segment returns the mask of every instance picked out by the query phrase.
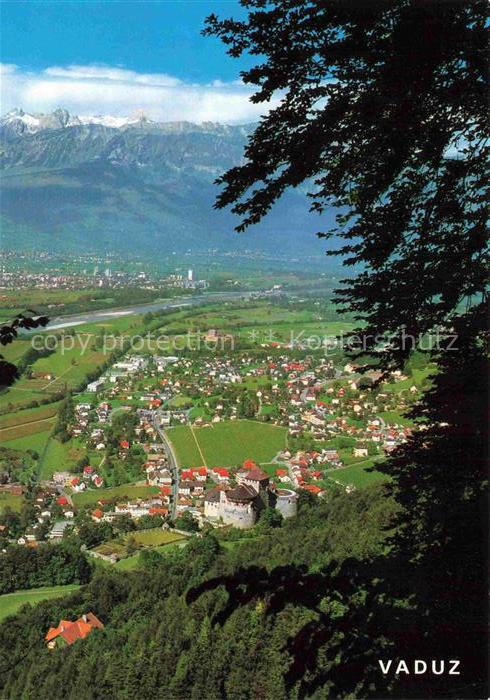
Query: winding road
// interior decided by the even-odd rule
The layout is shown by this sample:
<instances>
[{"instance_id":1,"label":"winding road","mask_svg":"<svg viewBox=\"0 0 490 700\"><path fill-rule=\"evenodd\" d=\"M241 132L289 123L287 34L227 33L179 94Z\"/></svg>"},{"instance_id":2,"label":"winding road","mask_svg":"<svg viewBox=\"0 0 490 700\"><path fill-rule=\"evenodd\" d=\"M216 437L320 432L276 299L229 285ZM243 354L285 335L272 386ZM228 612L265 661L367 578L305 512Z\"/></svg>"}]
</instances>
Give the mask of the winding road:
<instances>
[{"instance_id":1,"label":"winding road","mask_svg":"<svg viewBox=\"0 0 490 700\"><path fill-rule=\"evenodd\" d=\"M172 493L171 516L172 520L175 520L177 514L177 510L176 512L179 487L178 461L173 448L167 436L158 424L155 417L153 424L159 435L162 442L163 447L166 454L172 476Z\"/></svg>"}]
</instances>

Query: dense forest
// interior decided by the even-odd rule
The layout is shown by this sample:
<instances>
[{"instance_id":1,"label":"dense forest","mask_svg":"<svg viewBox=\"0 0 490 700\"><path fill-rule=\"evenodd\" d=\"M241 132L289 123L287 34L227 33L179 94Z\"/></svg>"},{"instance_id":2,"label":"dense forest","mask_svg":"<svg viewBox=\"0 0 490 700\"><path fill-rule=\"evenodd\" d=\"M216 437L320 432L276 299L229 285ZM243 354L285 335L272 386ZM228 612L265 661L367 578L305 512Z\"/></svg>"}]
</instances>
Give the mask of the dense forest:
<instances>
[{"instance_id":1,"label":"dense forest","mask_svg":"<svg viewBox=\"0 0 490 700\"><path fill-rule=\"evenodd\" d=\"M0 593L2 594L24 589L46 586L62 585L70 583L87 583L91 576L91 568L86 558L80 551L80 546L72 545L68 543L56 544L43 543L35 551L22 546L10 545L0 559Z\"/></svg>"}]
</instances>

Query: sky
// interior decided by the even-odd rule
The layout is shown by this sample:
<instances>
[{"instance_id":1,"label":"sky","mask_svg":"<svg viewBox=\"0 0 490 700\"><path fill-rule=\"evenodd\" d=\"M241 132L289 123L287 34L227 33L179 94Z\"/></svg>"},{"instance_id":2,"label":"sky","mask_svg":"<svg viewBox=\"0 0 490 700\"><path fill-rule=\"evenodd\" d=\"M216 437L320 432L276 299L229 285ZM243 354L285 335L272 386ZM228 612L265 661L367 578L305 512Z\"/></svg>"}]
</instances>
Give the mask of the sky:
<instances>
[{"instance_id":1,"label":"sky","mask_svg":"<svg viewBox=\"0 0 490 700\"><path fill-rule=\"evenodd\" d=\"M254 64L256 58L233 59L227 56L224 45L217 38L200 36L205 17L212 13L222 17L243 18L245 13L237 0L65 0L54 2L50 0L0 0L0 112L4 114L15 107L31 112L49 112L61 106L78 115L110 114L117 116L130 116L142 110L149 119L164 121L180 120L243 123L256 120L266 108L249 102L251 91L240 79L240 71Z\"/></svg>"}]
</instances>

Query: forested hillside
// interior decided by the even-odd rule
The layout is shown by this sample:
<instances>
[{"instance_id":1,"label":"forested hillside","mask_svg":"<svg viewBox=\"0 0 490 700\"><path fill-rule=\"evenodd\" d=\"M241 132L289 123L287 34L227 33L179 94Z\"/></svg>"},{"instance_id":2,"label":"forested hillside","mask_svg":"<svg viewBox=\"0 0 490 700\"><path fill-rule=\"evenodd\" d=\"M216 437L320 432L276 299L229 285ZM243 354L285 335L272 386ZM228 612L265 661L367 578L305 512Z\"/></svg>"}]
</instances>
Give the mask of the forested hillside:
<instances>
[{"instance_id":1,"label":"forested hillside","mask_svg":"<svg viewBox=\"0 0 490 700\"><path fill-rule=\"evenodd\" d=\"M326 697L329 688L336 695L347 692L345 675L333 672L326 681L321 672L330 667L340 669L342 662L335 658L343 622L351 613L362 616L367 590L352 588L350 582L334 591L329 581L344 569L352 583L356 568L381 555L395 506L378 486L354 494L334 493L324 503L303 496L299 516L276 529L262 523L252 536L234 542L218 540L213 534L193 539L185 549L164 557L154 552L142 557L146 567L131 574L107 570L97 574L90 584L63 600L42 603L6 620L0 629L2 698L173 698L282 698L303 696L310 683L319 684L319 697ZM48 652L43 639L47 629L62 619L71 619L92 610L106 626L71 647ZM337 629L331 639L310 636L316 622L329 619ZM371 640L371 649L386 643L380 638ZM304 644L310 646L307 669Z\"/></svg>"}]
</instances>

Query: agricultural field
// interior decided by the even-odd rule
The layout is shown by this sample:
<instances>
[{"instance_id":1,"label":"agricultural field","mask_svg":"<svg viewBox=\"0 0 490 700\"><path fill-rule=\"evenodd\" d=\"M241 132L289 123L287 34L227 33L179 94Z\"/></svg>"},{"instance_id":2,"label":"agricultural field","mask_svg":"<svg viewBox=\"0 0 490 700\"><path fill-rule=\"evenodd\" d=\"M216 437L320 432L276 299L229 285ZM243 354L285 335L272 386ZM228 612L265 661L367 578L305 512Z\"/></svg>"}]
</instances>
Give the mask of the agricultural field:
<instances>
[{"instance_id":1,"label":"agricultural field","mask_svg":"<svg viewBox=\"0 0 490 700\"><path fill-rule=\"evenodd\" d=\"M16 613L23 605L28 603L33 605L44 600L48 600L63 597L78 589L80 585L72 584L64 585L50 587L44 587L32 589L28 589L6 594L0 596L0 621L7 617Z\"/></svg>"},{"instance_id":2,"label":"agricultural field","mask_svg":"<svg viewBox=\"0 0 490 700\"><path fill-rule=\"evenodd\" d=\"M87 374L103 363L106 358L102 351L92 350L90 344L85 353L79 343L74 348L68 349L59 347L53 354L36 360L31 367L33 373L31 379L25 374L11 387L0 394L0 408L7 408L12 411L21 409L31 402L45 399L67 388L74 388L85 380ZM42 376L49 374L55 375L52 379Z\"/></svg>"},{"instance_id":3,"label":"agricultural field","mask_svg":"<svg viewBox=\"0 0 490 700\"><path fill-rule=\"evenodd\" d=\"M158 551L164 551L167 546L171 545L184 544L187 538L182 534L157 528L153 529L137 531L129 533L122 538L115 539L101 544L94 548L92 551L105 556L116 555L121 559L114 565L123 570L135 569L139 562L139 551L128 555L128 545L130 541L135 541L137 547L143 549L150 548L154 548ZM104 566L109 562L102 560L96 560L97 564Z\"/></svg>"},{"instance_id":4,"label":"agricultural field","mask_svg":"<svg viewBox=\"0 0 490 700\"><path fill-rule=\"evenodd\" d=\"M0 430L0 437L3 443L4 442L26 438L39 433L42 433L53 428L55 421L54 417L51 419L44 419L37 422L37 421L1 429Z\"/></svg>"},{"instance_id":5,"label":"agricultural field","mask_svg":"<svg viewBox=\"0 0 490 700\"><path fill-rule=\"evenodd\" d=\"M185 539L185 536L171 531L172 530L163 530L158 528L147 530L142 530L129 533L126 539L134 539L137 543L143 547L152 547L165 545Z\"/></svg>"},{"instance_id":6,"label":"agricultural field","mask_svg":"<svg viewBox=\"0 0 490 700\"><path fill-rule=\"evenodd\" d=\"M103 350L95 347L94 337L103 333L118 335L122 333L134 334L142 330L140 315L129 315L115 318L107 321L80 325L73 328L77 335L73 338L65 336L64 345L59 346L53 354L35 361L31 367L33 375L30 379L27 375L21 376L15 384L0 393L0 410L17 411L34 401L45 399L67 388L72 389L84 382L88 373L92 372L106 360L108 355ZM21 338L2 349L1 353L8 360L15 363L24 355L31 346L31 341L25 338ZM55 375L52 379L43 378L45 374ZM54 329L50 332L45 330L45 334L60 333ZM108 352L116 348L109 344Z\"/></svg>"},{"instance_id":7,"label":"agricultural field","mask_svg":"<svg viewBox=\"0 0 490 700\"><path fill-rule=\"evenodd\" d=\"M168 436L174 447L180 466L189 467L204 465L209 466L230 466L239 464L248 458L253 459L259 463L268 462L281 450L285 448L287 428L246 420L223 422L200 428L192 428L188 426L178 426L167 431Z\"/></svg>"},{"instance_id":8,"label":"agricultural field","mask_svg":"<svg viewBox=\"0 0 490 700\"><path fill-rule=\"evenodd\" d=\"M298 342L305 342L310 339L312 349L320 347L320 343L323 339L330 338L334 338L339 335L349 333L356 325L348 321L306 321L308 322L294 321L293 319L289 322L271 322L270 325L252 325L240 328L240 334L242 338L247 339L255 338L256 342L269 342L273 341L284 342L290 342L294 340Z\"/></svg>"},{"instance_id":9,"label":"agricultural field","mask_svg":"<svg viewBox=\"0 0 490 700\"><path fill-rule=\"evenodd\" d=\"M51 429L37 432L37 433L6 440L2 440L2 446L13 449L25 451L28 450L35 450L40 456L44 450L51 433Z\"/></svg>"},{"instance_id":10,"label":"agricultural field","mask_svg":"<svg viewBox=\"0 0 490 700\"><path fill-rule=\"evenodd\" d=\"M6 360L10 362L16 363L27 351L30 347L30 341L25 338L20 337L10 344L1 347L1 353Z\"/></svg>"},{"instance_id":11,"label":"agricultural field","mask_svg":"<svg viewBox=\"0 0 490 700\"><path fill-rule=\"evenodd\" d=\"M326 471L327 481L332 481L345 486L351 484L358 488L362 488L370 485L376 483L387 481L388 477L384 474L378 471L372 470L373 462L366 461L361 464L354 464L350 466L338 469Z\"/></svg>"},{"instance_id":12,"label":"agricultural field","mask_svg":"<svg viewBox=\"0 0 490 700\"><path fill-rule=\"evenodd\" d=\"M106 358L103 352L94 350L89 346L85 352L81 344L76 344L74 348L58 349L54 354L36 361L32 366L34 373L53 373L55 378L46 382L42 388L42 391L54 392L62 389L66 383L68 388L74 387L84 380L88 372L92 371L99 365L103 363Z\"/></svg>"},{"instance_id":13,"label":"agricultural field","mask_svg":"<svg viewBox=\"0 0 490 700\"><path fill-rule=\"evenodd\" d=\"M50 404L13 413L8 413L0 416L0 431L16 426L40 422L56 416L59 402Z\"/></svg>"},{"instance_id":14,"label":"agricultural field","mask_svg":"<svg viewBox=\"0 0 490 700\"><path fill-rule=\"evenodd\" d=\"M136 553L118 561L118 562L113 565L115 569L122 571L131 571L141 566L140 552ZM180 540L174 539L173 541L163 545L152 547L153 549L161 554L168 554L178 548L184 547L188 539L183 536Z\"/></svg>"},{"instance_id":15,"label":"agricultural field","mask_svg":"<svg viewBox=\"0 0 490 700\"><path fill-rule=\"evenodd\" d=\"M55 471L69 471L74 464L85 454L85 450L76 446L75 441L72 440L66 443L62 443L58 440L51 437L47 443L45 451L41 457L40 474L40 479L45 480L50 479Z\"/></svg>"},{"instance_id":16,"label":"agricultural field","mask_svg":"<svg viewBox=\"0 0 490 700\"><path fill-rule=\"evenodd\" d=\"M173 316L167 319L164 325L164 329L167 334L181 335L189 332L204 332L210 328L216 328L222 331L227 331L238 335L245 340L254 340L259 343L268 340L289 341L292 333L302 333L303 340L311 336L317 336L322 338L348 332L354 328L354 324L349 321L329 321L323 320L321 314L306 310L299 311L283 307L272 307L268 305L260 305L244 308L226 308L226 304L218 310L209 309L194 313L185 318L177 318Z\"/></svg>"},{"instance_id":17,"label":"agricultural field","mask_svg":"<svg viewBox=\"0 0 490 700\"><path fill-rule=\"evenodd\" d=\"M123 498L127 497L129 499L141 498L153 493L158 493L158 488L153 486L129 484L103 489L93 489L78 493L73 494L73 501L76 507L80 507L87 505L95 505L101 499Z\"/></svg>"},{"instance_id":18,"label":"agricultural field","mask_svg":"<svg viewBox=\"0 0 490 700\"><path fill-rule=\"evenodd\" d=\"M51 430L55 424L57 411L59 403L54 403L36 408L28 409L14 413L9 413L0 417L0 437L2 444L8 442L30 437L40 433L44 433Z\"/></svg>"}]
</instances>

